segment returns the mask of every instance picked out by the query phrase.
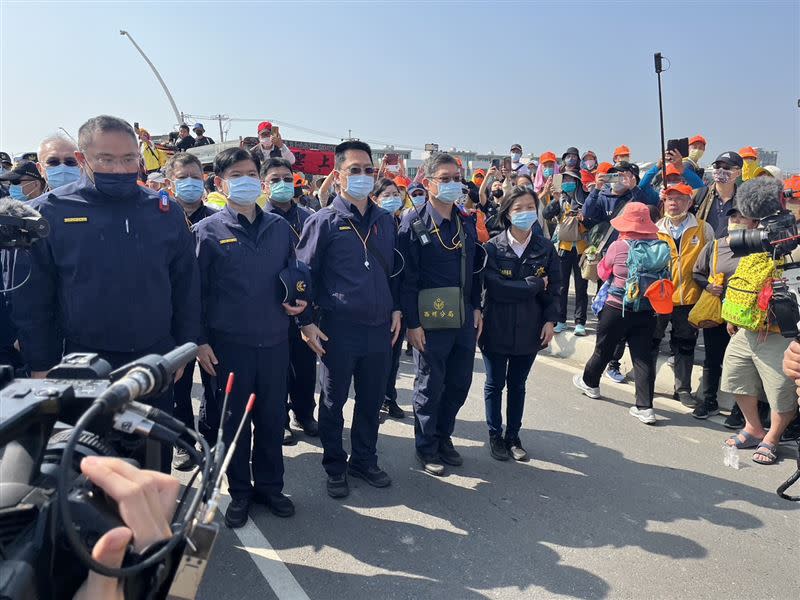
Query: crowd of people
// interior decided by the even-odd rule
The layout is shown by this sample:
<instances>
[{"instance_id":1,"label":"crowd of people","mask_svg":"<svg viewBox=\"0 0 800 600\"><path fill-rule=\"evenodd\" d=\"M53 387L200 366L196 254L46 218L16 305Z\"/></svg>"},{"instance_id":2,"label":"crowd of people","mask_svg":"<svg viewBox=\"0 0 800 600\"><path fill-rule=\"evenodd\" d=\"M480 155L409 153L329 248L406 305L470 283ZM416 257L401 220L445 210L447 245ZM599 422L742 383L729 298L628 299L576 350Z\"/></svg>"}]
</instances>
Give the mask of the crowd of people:
<instances>
[{"instance_id":1,"label":"crowd of people","mask_svg":"<svg viewBox=\"0 0 800 600\"><path fill-rule=\"evenodd\" d=\"M227 472L231 501L224 519L230 528L245 525L252 501L265 504L277 516L292 516L294 503L283 491L283 445L292 443L298 433L321 438L327 494L338 499L349 495L348 476L382 489L392 482L377 460L381 412L404 419L395 385L405 339L414 362L413 416L416 458L424 471L438 477L464 462L453 442L458 414L470 390L477 346L487 371L484 389L489 453L499 461L527 459L521 433L527 383L537 354L572 326L575 337L587 336L590 281L597 285L590 309L598 316L594 354L572 383L588 398L601 398L600 382L625 383L620 363L627 345L632 361L636 400L629 413L646 425L658 422L652 405L660 346L668 331L675 397L700 420L719 413L718 392L732 393L736 403L725 424L739 431L724 443L754 450L757 464L775 464L781 439L800 437L795 379L800 379L800 348L782 336L761 292L781 275L781 265L766 251L741 258L730 245L737 232L761 228L763 218L788 210L800 218L800 186L773 168L760 166L754 148L721 152L705 171L700 165L707 142L701 135L690 139L688 157L673 149L642 173L623 144L603 163L594 151L542 152L536 161L523 161L521 144L511 145L508 162L472 172L454 155L433 152L414 177L374 162L369 144L351 139L337 145L331 174L314 178L293 170L295 157L271 122L259 123L256 144L220 150L209 172L190 148L213 143L200 124L182 125L167 144L155 144L146 129L106 115L87 120L75 140L57 134L42 141L34 160L11 161L3 152L0 192L28 203L51 224L51 233L4 270L8 289L23 272L28 280L0 303L0 361L42 378L68 352L95 352L117 368L146 353L163 353L184 342L196 342L204 393L197 421L190 402L195 362L178 375L173 390L147 401L171 413L214 444L221 419L226 443L233 437L251 392L258 398ZM159 462L161 471L193 469L190 454L165 448ZM691 388L696 345L701 330L706 350L699 398ZM343 446L343 410L352 384L355 392L349 454ZM228 373L236 373L227 416L220 414ZM574 291L574 309L569 316L570 286Z\"/></svg>"}]
</instances>

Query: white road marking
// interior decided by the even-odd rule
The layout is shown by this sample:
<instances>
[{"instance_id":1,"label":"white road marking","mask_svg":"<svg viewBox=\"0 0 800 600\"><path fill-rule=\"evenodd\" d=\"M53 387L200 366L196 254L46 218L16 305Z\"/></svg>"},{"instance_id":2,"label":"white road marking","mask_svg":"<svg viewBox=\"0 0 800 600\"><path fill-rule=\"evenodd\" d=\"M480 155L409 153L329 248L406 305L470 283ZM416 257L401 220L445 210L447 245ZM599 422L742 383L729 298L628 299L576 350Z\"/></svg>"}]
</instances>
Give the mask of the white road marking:
<instances>
[{"instance_id":1,"label":"white road marking","mask_svg":"<svg viewBox=\"0 0 800 600\"><path fill-rule=\"evenodd\" d=\"M242 543L241 548L249 554L264 578L279 600L311 600L285 564L258 527L257 527L250 517L244 527L232 530ZM224 514L230 501L229 496L220 496L220 514Z\"/></svg>"}]
</instances>

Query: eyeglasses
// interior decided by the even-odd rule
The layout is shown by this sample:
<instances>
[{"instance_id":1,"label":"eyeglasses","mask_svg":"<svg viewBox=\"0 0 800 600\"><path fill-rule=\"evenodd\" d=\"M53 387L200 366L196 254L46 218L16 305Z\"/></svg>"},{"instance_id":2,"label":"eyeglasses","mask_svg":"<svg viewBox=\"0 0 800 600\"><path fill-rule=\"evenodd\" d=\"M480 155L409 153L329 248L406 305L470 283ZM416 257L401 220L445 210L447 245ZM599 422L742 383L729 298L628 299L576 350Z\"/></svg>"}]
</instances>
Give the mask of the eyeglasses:
<instances>
[{"instance_id":1,"label":"eyeglasses","mask_svg":"<svg viewBox=\"0 0 800 600\"><path fill-rule=\"evenodd\" d=\"M363 168L355 166L353 166L347 169L347 175L361 175L363 171L364 175L373 175L376 173L376 169L373 167L367 167Z\"/></svg>"},{"instance_id":2,"label":"eyeglasses","mask_svg":"<svg viewBox=\"0 0 800 600\"><path fill-rule=\"evenodd\" d=\"M432 179L438 183L447 184L451 182L457 183L461 182L461 177L457 175L452 177L448 176L440 177L433 177Z\"/></svg>"},{"instance_id":3,"label":"eyeglasses","mask_svg":"<svg viewBox=\"0 0 800 600\"><path fill-rule=\"evenodd\" d=\"M45 162L46 166L57 166L61 164L72 167L78 166L78 161L73 157L67 157L63 159L59 159L58 157L53 156L48 158Z\"/></svg>"},{"instance_id":4,"label":"eyeglasses","mask_svg":"<svg viewBox=\"0 0 800 600\"><path fill-rule=\"evenodd\" d=\"M290 183L293 184L294 180L292 176L288 176L281 178L277 177L269 178L268 183L272 184L281 182L282 181L286 183Z\"/></svg>"},{"instance_id":5,"label":"eyeglasses","mask_svg":"<svg viewBox=\"0 0 800 600\"><path fill-rule=\"evenodd\" d=\"M133 171L138 169L140 162L140 155L134 155L132 156L117 157L105 156L95 157L92 162L93 162L105 169L113 168L116 166L120 166L127 172Z\"/></svg>"}]
</instances>

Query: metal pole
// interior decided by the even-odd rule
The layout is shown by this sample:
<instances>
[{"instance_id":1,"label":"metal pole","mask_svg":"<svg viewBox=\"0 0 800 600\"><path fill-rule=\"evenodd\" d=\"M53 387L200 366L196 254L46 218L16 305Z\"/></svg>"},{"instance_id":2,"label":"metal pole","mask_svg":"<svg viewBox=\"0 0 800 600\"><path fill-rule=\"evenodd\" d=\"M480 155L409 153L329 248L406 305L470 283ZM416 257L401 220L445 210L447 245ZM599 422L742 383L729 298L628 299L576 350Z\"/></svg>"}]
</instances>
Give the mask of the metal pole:
<instances>
[{"instance_id":1,"label":"metal pole","mask_svg":"<svg viewBox=\"0 0 800 600\"><path fill-rule=\"evenodd\" d=\"M220 143L224 142L223 137L223 136L222 115L218 113L217 117L219 125L220 137Z\"/></svg>"},{"instance_id":2,"label":"metal pole","mask_svg":"<svg viewBox=\"0 0 800 600\"><path fill-rule=\"evenodd\" d=\"M661 53L655 53L654 57L655 63L655 69L657 74L658 84L659 107L660 119L660 135L662 164L662 185L665 190L667 186L666 181L666 167L664 123L663 112L662 90L661 83L661 73L663 70Z\"/></svg>"},{"instance_id":3,"label":"metal pole","mask_svg":"<svg viewBox=\"0 0 800 600\"><path fill-rule=\"evenodd\" d=\"M128 32L124 30L120 30L120 35L127 36L130 41L145 60L157 78L168 98L178 124L182 124L183 122L181 117L182 113L180 113L172 96L164 81L154 65Z\"/></svg>"}]
</instances>

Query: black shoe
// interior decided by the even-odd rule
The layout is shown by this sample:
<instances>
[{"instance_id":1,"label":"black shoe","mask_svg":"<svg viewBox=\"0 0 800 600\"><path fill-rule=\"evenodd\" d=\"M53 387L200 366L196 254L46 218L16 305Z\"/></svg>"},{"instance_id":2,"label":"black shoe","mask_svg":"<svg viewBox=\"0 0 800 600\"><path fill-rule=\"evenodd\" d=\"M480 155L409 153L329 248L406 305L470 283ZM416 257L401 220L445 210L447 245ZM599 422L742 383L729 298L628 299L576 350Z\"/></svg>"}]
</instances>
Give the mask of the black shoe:
<instances>
[{"instance_id":1,"label":"black shoe","mask_svg":"<svg viewBox=\"0 0 800 600\"><path fill-rule=\"evenodd\" d=\"M285 446L293 445L296 444L296 439L294 434L292 430L287 426L284 430L283 440L282 444Z\"/></svg>"},{"instance_id":2,"label":"black shoe","mask_svg":"<svg viewBox=\"0 0 800 600\"><path fill-rule=\"evenodd\" d=\"M265 495L255 493L253 499L256 502L264 505L275 515L283 518L292 517L295 513L295 508L293 503L289 497L281 493L276 493Z\"/></svg>"},{"instance_id":3,"label":"black shoe","mask_svg":"<svg viewBox=\"0 0 800 600\"><path fill-rule=\"evenodd\" d=\"M439 459L446 464L453 466L460 466L463 464L463 460L460 454L455 449L452 442L452 439L448 437L439 441Z\"/></svg>"},{"instance_id":4,"label":"black shoe","mask_svg":"<svg viewBox=\"0 0 800 600\"><path fill-rule=\"evenodd\" d=\"M327 481L327 492L330 497L335 498L343 498L349 496L349 487L346 474L339 475L329 475Z\"/></svg>"},{"instance_id":5,"label":"black shoe","mask_svg":"<svg viewBox=\"0 0 800 600\"><path fill-rule=\"evenodd\" d=\"M245 525L247 521L250 505L250 499L246 498L239 498L235 499L232 499L226 511L224 520L227 527L232 528L239 528Z\"/></svg>"},{"instance_id":6,"label":"black shoe","mask_svg":"<svg viewBox=\"0 0 800 600\"><path fill-rule=\"evenodd\" d=\"M698 404L692 413L692 417L699 419L706 419L711 416L719 414L719 407L716 400L708 401L707 399L705 402Z\"/></svg>"},{"instance_id":7,"label":"black shoe","mask_svg":"<svg viewBox=\"0 0 800 600\"><path fill-rule=\"evenodd\" d=\"M400 408L395 400L386 399L382 407L387 411L389 416L396 419L402 419L406 417L404 410Z\"/></svg>"},{"instance_id":8,"label":"black shoe","mask_svg":"<svg viewBox=\"0 0 800 600\"><path fill-rule=\"evenodd\" d=\"M417 451L416 455L425 472L436 476L440 476L444 475L445 471L444 465L442 463L440 457L435 455L427 456L421 454Z\"/></svg>"},{"instance_id":9,"label":"black shoe","mask_svg":"<svg viewBox=\"0 0 800 600\"><path fill-rule=\"evenodd\" d=\"M678 391L673 394L673 398L681 402L680 403L688 408L692 408L693 409L697 407L699 403L697 399L688 391Z\"/></svg>"},{"instance_id":10,"label":"black shoe","mask_svg":"<svg viewBox=\"0 0 800 600\"><path fill-rule=\"evenodd\" d=\"M413 349L411 345L407 343L406 345L405 354L407 356L412 356L413 354Z\"/></svg>"},{"instance_id":11,"label":"black shoe","mask_svg":"<svg viewBox=\"0 0 800 600\"><path fill-rule=\"evenodd\" d=\"M522 447L521 442L518 436L511 438L507 437L505 440L505 446L506 446L508 455L516 461L522 461L526 460L528 456L526 450Z\"/></svg>"},{"instance_id":12,"label":"black shoe","mask_svg":"<svg viewBox=\"0 0 800 600\"><path fill-rule=\"evenodd\" d=\"M194 466L194 462L190 454L184 448L177 448L172 461L172 467L179 471L188 471L192 470Z\"/></svg>"},{"instance_id":13,"label":"black shoe","mask_svg":"<svg viewBox=\"0 0 800 600\"><path fill-rule=\"evenodd\" d=\"M312 416L303 419L293 418L292 422L292 426L303 431L306 436L313 437L319 436L318 421Z\"/></svg>"},{"instance_id":14,"label":"black shoe","mask_svg":"<svg viewBox=\"0 0 800 600\"><path fill-rule=\"evenodd\" d=\"M725 420L723 424L726 428L733 430L737 430L742 429L745 425L745 420L743 415L740 409L737 404L734 404L730 414Z\"/></svg>"},{"instance_id":15,"label":"black shoe","mask_svg":"<svg viewBox=\"0 0 800 600\"><path fill-rule=\"evenodd\" d=\"M377 466L372 466L365 468L350 463L348 467L348 474L355 477L365 480L370 485L374 487L381 488L388 487L391 483L391 477Z\"/></svg>"},{"instance_id":16,"label":"black shoe","mask_svg":"<svg viewBox=\"0 0 800 600\"><path fill-rule=\"evenodd\" d=\"M507 461L510 457L504 439L499 435L490 435L490 452L492 457L500 461Z\"/></svg>"},{"instance_id":17,"label":"black shoe","mask_svg":"<svg viewBox=\"0 0 800 600\"><path fill-rule=\"evenodd\" d=\"M788 426L784 432L781 437L781 441L792 441L800 439L800 417L798 417Z\"/></svg>"}]
</instances>

